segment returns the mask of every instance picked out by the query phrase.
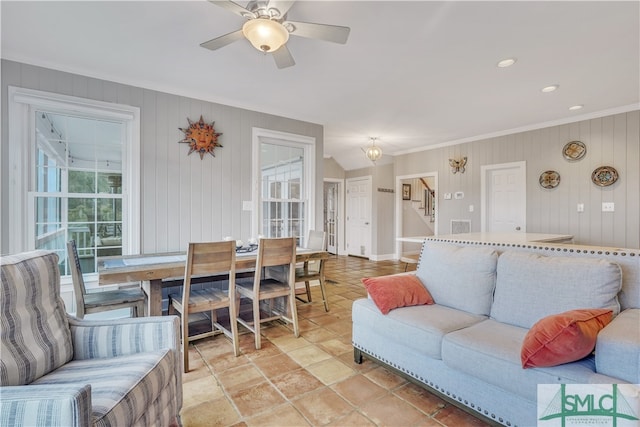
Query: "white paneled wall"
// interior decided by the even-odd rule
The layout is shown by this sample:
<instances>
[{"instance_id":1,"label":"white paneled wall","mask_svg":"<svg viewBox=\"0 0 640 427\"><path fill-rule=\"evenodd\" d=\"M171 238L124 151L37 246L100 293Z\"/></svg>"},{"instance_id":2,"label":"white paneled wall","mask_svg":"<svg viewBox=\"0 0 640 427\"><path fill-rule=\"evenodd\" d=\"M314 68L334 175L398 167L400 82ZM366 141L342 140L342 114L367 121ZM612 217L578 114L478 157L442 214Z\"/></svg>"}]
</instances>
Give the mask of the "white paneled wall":
<instances>
[{"instance_id":1,"label":"white paneled wall","mask_svg":"<svg viewBox=\"0 0 640 427\"><path fill-rule=\"evenodd\" d=\"M189 241L217 240L229 235L245 240L251 236L251 212L242 210L242 202L252 199L251 166L252 127L256 127L309 136L316 138L316 228L322 228L323 127L319 125L170 94L9 61L2 60L2 106L7 106L7 89L9 85L135 106L141 109L141 250L148 253L153 252L185 250ZM188 126L187 118L198 120L201 114L206 122L215 121L216 132L223 132L220 141L224 147L215 149L215 158L207 154L202 161L196 152L188 156L188 144L178 144L185 136L178 128ZM1 209L6 212L10 202L7 197L8 175L8 162L5 142L8 138L7 121L7 108L2 108L2 184ZM11 226L3 215L1 229L1 254L8 248L8 230Z\"/></svg>"},{"instance_id":2,"label":"white paneled wall","mask_svg":"<svg viewBox=\"0 0 640 427\"><path fill-rule=\"evenodd\" d=\"M527 176L527 232L574 234L576 243L580 244L635 248L640 247L640 110L624 113L557 126L399 156L395 158L395 175L407 175L426 171L439 171L439 234L447 234L450 219L470 219L473 231L480 231L480 166L526 160ZM591 174L594 169L604 165L615 167L620 175L618 182L609 187L599 187L592 183ZM580 140L587 145L587 154L582 160L571 163L562 157L562 147L571 140ZM538 182L540 174L547 170L557 170L561 176L561 184L553 190L542 189ZM448 158L458 158L468 156L466 173L451 174L448 164ZM442 194L464 191L464 200L443 200ZM601 212L602 202L615 202L615 212ZM577 203L584 203L585 212L577 213ZM475 205L474 213L469 212L469 205Z\"/></svg>"}]
</instances>

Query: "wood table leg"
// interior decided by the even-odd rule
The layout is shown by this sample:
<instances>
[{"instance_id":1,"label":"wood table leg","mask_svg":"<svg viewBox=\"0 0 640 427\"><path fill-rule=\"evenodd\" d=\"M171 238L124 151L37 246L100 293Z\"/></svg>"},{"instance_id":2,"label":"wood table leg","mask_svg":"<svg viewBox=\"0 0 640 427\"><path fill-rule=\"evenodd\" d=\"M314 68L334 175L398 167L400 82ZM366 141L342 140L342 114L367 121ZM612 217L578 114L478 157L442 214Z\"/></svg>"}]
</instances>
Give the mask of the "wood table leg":
<instances>
[{"instance_id":1,"label":"wood table leg","mask_svg":"<svg viewBox=\"0 0 640 427\"><path fill-rule=\"evenodd\" d=\"M162 279L155 279L148 281L142 281L142 287L144 291L147 295L147 312L149 316L162 316Z\"/></svg>"}]
</instances>

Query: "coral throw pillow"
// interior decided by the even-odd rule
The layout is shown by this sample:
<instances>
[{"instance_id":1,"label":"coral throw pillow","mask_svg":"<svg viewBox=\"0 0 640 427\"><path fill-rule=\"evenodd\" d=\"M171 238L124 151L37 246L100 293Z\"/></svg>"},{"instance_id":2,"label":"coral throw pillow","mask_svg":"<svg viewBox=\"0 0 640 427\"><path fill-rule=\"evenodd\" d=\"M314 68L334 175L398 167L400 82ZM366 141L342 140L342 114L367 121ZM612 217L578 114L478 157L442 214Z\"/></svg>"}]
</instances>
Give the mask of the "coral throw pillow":
<instances>
[{"instance_id":1,"label":"coral throw pillow","mask_svg":"<svg viewBox=\"0 0 640 427\"><path fill-rule=\"evenodd\" d=\"M419 279L414 274L408 275L393 275L369 278L363 278L362 282L367 290L373 301L383 314L387 314L393 309L401 307L420 305L433 304L434 300L428 291Z\"/></svg>"},{"instance_id":2,"label":"coral throw pillow","mask_svg":"<svg viewBox=\"0 0 640 427\"><path fill-rule=\"evenodd\" d=\"M589 355L594 349L598 332L611 322L613 315L612 309L579 309L545 317L534 324L525 337L521 351L522 368L543 367L549 367L576 361Z\"/></svg>"}]
</instances>

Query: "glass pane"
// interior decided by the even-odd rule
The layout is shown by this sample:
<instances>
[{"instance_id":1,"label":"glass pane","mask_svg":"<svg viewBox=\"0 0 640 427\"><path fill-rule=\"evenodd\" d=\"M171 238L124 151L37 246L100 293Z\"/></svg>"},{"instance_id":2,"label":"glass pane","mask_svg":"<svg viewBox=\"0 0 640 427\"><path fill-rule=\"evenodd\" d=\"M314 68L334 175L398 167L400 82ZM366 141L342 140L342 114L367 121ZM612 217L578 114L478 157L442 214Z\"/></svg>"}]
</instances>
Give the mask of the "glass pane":
<instances>
[{"instance_id":1,"label":"glass pane","mask_svg":"<svg viewBox=\"0 0 640 427\"><path fill-rule=\"evenodd\" d=\"M61 192L61 170L53 167L36 167L36 192Z\"/></svg>"},{"instance_id":2,"label":"glass pane","mask_svg":"<svg viewBox=\"0 0 640 427\"><path fill-rule=\"evenodd\" d=\"M92 144L83 142L68 143L68 163L69 167L93 170L96 168L96 157L95 146Z\"/></svg>"},{"instance_id":3,"label":"glass pane","mask_svg":"<svg viewBox=\"0 0 640 427\"><path fill-rule=\"evenodd\" d=\"M35 212L36 216L35 221L37 223L49 223L60 222L62 221L61 214L61 199L57 197L36 197L36 201Z\"/></svg>"},{"instance_id":4,"label":"glass pane","mask_svg":"<svg viewBox=\"0 0 640 427\"><path fill-rule=\"evenodd\" d=\"M69 170L68 175L68 193L85 193L94 194L96 191L95 172L91 171L90 172L84 171L73 170Z\"/></svg>"},{"instance_id":5,"label":"glass pane","mask_svg":"<svg viewBox=\"0 0 640 427\"><path fill-rule=\"evenodd\" d=\"M122 217L122 203L121 199L112 198L108 199L106 198L98 199L98 209L97 221L121 221Z\"/></svg>"},{"instance_id":6,"label":"glass pane","mask_svg":"<svg viewBox=\"0 0 640 427\"><path fill-rule=\"evenodd\" d=\"M117 194L122 194L122 173L98 173L98 193Z\"/></svg>"},{"instance_id":7,"label":"glass pane","mask_svg":"<svg viewBox=\"0 0 640 427\"><path fill-rule=\"evenodd\" d=\"M70 223L85 222L93 221L95 218L95 205L96 199L88 198L68 198L68 220Z\"/></svg>"},{"instance_id":8,"label":"glass pane","mask_svg":"<svg viewBox=\"0 0 640 427\"><path fill-rule=\"evenodd\" d=\"M290 188L289 197L291 199L301 199L301 186L299 180L297 180L289 183Z\"/></svg>"}]
</instances>

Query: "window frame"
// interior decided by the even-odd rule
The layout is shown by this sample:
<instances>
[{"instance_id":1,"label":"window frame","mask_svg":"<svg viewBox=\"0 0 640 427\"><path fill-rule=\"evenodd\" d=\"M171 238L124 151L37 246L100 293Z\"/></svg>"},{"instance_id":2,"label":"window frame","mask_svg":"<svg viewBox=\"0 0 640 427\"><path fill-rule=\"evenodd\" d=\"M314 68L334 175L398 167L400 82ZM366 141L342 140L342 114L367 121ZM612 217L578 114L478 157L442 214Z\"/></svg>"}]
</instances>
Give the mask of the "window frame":
<instances>
[{"instance_id":1,"label":"window frame","mask_svg":"<svg viewBox=\"0 0 640 427\"><path fill-rule=\"evenodd\" d=\"M306 197L302 199L304 203L304 230L301 230L301 241L305 243L310 229L315 226L316 190L315 180L316 160L316 138L308 136L254 127L252 131L252 178L253 186L252 197L253 201L252 224L252 236L259 236L263 217L262 179L260 166L261 144L265 143L299 148L303 149L303 186L301 190Z\"/></svg>"},{"instance_id":2,"label":"window frame","mask_svg":"<svg viewBox=\"0 0 640 427\"><path fill-rule=\"evenodd\" d=\"M9 142L8 147L9 169L9 181L8 191L11 202L7 213L9 228L9 252L16 253L35 249L33 206L31 202L36 176L36 151L35 110L43 110L48 112L121 122L125 126L122 157L123 239L123 254L134 254L140 251L140 168L136 166L140 164L140 108L132 106L112 103L36 90L10 86L8 91L9 115ZM88 280L97 279L97 273L94 278L89 275Z\"/></svg>"}]
</instances>

